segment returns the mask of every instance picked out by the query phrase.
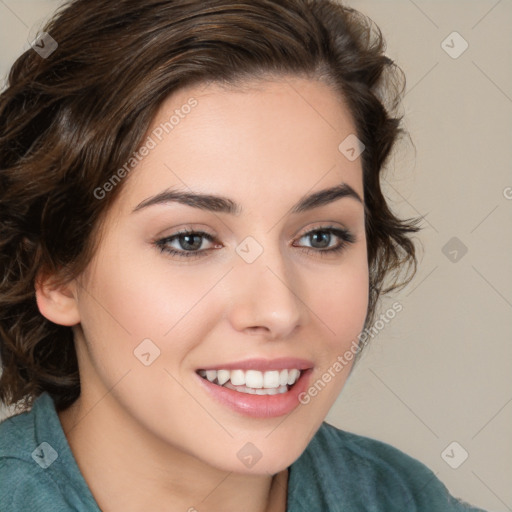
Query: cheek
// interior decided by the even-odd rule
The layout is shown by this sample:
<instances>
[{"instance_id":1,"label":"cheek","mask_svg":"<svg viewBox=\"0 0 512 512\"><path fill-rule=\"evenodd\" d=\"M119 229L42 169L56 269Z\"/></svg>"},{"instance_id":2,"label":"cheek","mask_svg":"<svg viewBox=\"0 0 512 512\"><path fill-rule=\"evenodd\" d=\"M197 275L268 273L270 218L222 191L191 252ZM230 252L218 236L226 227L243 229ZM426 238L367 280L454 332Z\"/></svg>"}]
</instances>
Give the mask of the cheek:
<instances>
[{"instance_id":1,"label":"cheek","mask_svg":"<svg viewBox=\"0 0 512 512\"><path fill-rule=\"evenodd\" d=\"M313 374L303 403L310 407L316 408L316 416L320 418L325 417L340 393L349 375L354 362L354 356L357 351L358 337L363 329L368 307L369 274L366 256L366 245L350 255L336 271L331 270L323 278L324 286L309 286L310 307L316 319L314 324L325 333L316 348L317 366Z\"/></svg>"},{"instance_id":2,"label":"cheek","mask_svg":"<svg viewBox=\"0 0 512 512\"><path fill-rule=\"evenodd\" d=\"M311 307L314 312L323 323L330 334L327 338L329 349L341 350L355 340L363 328L368 306L369 274L365 251L359 250L352 254L350 259L340 265L339 269L335 272L331 270L323 280L324 286L310 286L310 292L308 296L311 301Z\"/></svg>"},{"instance_id":3,"label":"cheek","mask_svg":"<svg viewBox=\"0 0 512 512\"><path fill-rule=\"evenodd\" d=\"M125 251L122 258L118 258L113 250L110 258L101 258L101 263L92 268L85 283L84 300L81 306L82 325L87 339L101 346L108 339L108 346L101 347L113 354L117 351L120 357L124 351L131 358L134 348L146 338L153 340L163 353L170 344L173 348L173 352L179 352L180 344L188 344L192 338L200 339L199 332L207 332L210 327L203 303L207 303L210 311L214 305L210 303L209 291L220 278L216 272L192 271L183 267L177 268L167 264L164 257L152 260L152 264L148 264L148 257L137 257L135 252Z\"/></svg>"}]
</instances>

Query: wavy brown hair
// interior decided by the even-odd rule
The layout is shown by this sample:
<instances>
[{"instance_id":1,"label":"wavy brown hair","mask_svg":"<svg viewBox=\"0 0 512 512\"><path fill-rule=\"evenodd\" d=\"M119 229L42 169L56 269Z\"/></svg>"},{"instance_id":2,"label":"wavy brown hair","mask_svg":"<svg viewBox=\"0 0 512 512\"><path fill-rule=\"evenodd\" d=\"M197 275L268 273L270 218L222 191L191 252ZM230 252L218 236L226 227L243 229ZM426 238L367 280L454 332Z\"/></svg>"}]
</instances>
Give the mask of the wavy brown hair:
<instances>
[{"instance_id":1,"label":"wavy brown hair","mask_svg":"<svg viewBox=\"0 0 512 512\"><path fill-rule=\"evenodd\" d=\"M56 276L63 283L83 272L97 247L100 224L124 185L121 183L99 201L94 194L138 148L158 108L168 95L185 86L213 82L235 86L266 76L296 75L325 81L346 100L364 148L362 159L370 281L367 326L372 321L379 296L408 282L416 269L415 249L409 234L417 231L416 220L400 220L391 212L380 189L381 172L402 129L396 111L405 83L401 70L384 54L385 46L380 30L367 18L356 11L330 0L72 0L63 5L44 29L59 45L46 59L31 48L20 56L10 71L7 87L0 96L0 349L3 371L0 381L0 401L23 408L30 406L34 398L45 390L52 396L59 411L69 406L80 394L78 367L71 328L51 323L39 313L35 298L35 279L42 273ZM410 270L401 279L403 268Z\"/></svg>"}]
</instances>

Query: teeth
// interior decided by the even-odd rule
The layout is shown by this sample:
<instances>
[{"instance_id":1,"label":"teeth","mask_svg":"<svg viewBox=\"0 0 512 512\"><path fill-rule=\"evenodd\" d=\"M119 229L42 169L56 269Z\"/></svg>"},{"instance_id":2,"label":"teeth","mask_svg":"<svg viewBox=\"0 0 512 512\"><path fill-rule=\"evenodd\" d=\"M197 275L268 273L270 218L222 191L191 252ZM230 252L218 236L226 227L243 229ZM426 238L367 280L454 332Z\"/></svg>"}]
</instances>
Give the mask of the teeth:
<instances>
[{"instance_id":1,"label":"teeth","mask_svg":"<svg viewBox=\"0 0 512 512\"><path fill-rule=\"evenodd\" d=\"M246 380L245 379L245 374L243 370L232 370L230 373L230 379L232 384L236 386L237 385L245 385Z\"/></svg>"},{"instance_id":2,"label":"teeth","mask_svg":"<svg viewBox=\"0 0 512 512\"><path fill-rule=\"evenodd\" d=\"M297 381L299 377L300 373L300 371L296 369L293 369L288 372L288 385L291 385Z\"/></svg>"},{"instance_id":3,"label":"teeth","mask_svg":"<svg viewBox=\"0 0 512 512\"><path fill-rule=\"evenodd\" d=\"M198 373L209 381L232 389L236 386L245 386L245 392L255 394L275 394L287 391L286 385L291 386L299 379L301 372L297 369L274 370L263 372L255 370L222 370L200 370ZM284 388L285 391L279 391Z\"/></svg>"},{"instance_id":4,"label":"teeth","mask_svg":"<svg viewBox=\"0 0 512 512\"><path fill-rule=\"evenodd\" d=\"M281 386L277 388L272 388L264 389L266 388L256 389L244 386L239 386L235 387L229 382L227 382L224 387L240 392L249 394L266 395L273 395L285 393L289 390L287 386Z\"/></svg>"},{"instance_id":5,"label":"teeth","mask_svg":"<svg viewBox=\"0 0 512 512\"><path fill-rule=\"evenodd\" d=\"M218 384L221 385L225 384L230 378L230 371L226 370L219 370L215 373L217 373Z\"/></svg>"},{"instance_id":6,"label":"teeth","mask_svg":"<svg viewBox=\"0 0 512 512\"><path fill-rule=\"evenodd\" d=\"M263 374L263 386L261 387L268 388L275 388L279 387L280 383L280 372L278 371L268 371Z\"/></svg>"},{"instance_id":7,"label":"teeth","mask_svg":"<svg viewBox=\"0 0 512 512\"><path fill-rule=\"evenodd\" d=\"M245 372L245 381L246 387L255 388L263 388L263 376L262 372L254 370L249 370Z\"/></svg>"}]
</instances>

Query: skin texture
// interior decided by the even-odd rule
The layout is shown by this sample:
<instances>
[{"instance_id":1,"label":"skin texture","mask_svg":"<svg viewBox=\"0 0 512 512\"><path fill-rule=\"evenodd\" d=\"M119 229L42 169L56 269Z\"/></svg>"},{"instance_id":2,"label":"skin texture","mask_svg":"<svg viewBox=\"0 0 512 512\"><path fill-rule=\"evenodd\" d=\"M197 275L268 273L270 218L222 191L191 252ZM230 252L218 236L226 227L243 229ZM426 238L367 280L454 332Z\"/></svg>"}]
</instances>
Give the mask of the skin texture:
<instances>
[{"instance_id":1,"label":"skin texture","mask_svg":"<svg viewBox=\"0 0 512 512\"><path fill-rule=\"evenodd\" d=\"M299 214L289 212L303 196L346 182L363 198L361 159L349 161L337 148L356 129L340 97L324 83L292 76L251 82L243 87L225 88L211 84L181 90L169 97L160 109L148 134L192 97L199 102L126 178L123 191L108 214L98 251L85 272L65 287L52 288L51 279L41 280L36 292L40 313L56 323L73 326L83 392L75 404L59 416L76 460L101 509L108 512L144 510L255 511L285 511L287 468L300 456L339 394L349 374L350 366L344 368L306 405L299 405L290 415L273 418L249 418L213 400L202 387L195 372L198 368L254 358L298 357L312 361L314 367L310 382L315 382L346 351L362 329L367 309L368 277L363 205L350 196ZM223 195L239 203L243 211L238 215L208 211L177 203L154 205L133 213L138 203L167 189ZM202 240L203 255L187 258L163 253L153 242L172 235L184 228L209 232L215 241ZM327 226L348 229L355 239L340 252L320 254L308 232ZM147 367L134 356L134 349L147 337L160 349L160 356ZM249 235L263 247L263 253L250 265L234 249ZM263 456L251 469L242 464L236 454L248 441L254 444ZM185 252L177 240L167 245ZM339 238L332 234L330 246L339 245Z\"/></svg>"}]
</instances>

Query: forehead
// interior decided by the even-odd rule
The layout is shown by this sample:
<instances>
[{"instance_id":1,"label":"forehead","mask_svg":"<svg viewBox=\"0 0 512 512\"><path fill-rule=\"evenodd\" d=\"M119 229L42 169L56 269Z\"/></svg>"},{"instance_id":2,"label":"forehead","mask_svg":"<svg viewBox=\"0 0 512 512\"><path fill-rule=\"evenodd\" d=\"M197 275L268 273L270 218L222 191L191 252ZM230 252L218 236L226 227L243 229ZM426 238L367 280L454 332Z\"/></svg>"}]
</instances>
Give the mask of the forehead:
<instances>
[{"instance_id":1,"label":"forehead","mask_svg":"<svg viewBox=\"0 0 512 512\"><path fill-rule=\"evenodd\" d=\"M145 141L150 141L151 149L133 170L123 193L130 203L141 200L166 188L192 189L200 192L213 192L230 197L243 185L245 198L272 201L287 193L294 196L301 196L308 190L321 189L344 182L348 184L363 197L361 159L349 160L340 149L340 143L356 133L352 117L339 94L323 82L294 77L284 77L279 79L248 82L240 86L225 86L213 83L181 89L167 98L160 107L147 133Z\"/></svg>"}]
</instances>

